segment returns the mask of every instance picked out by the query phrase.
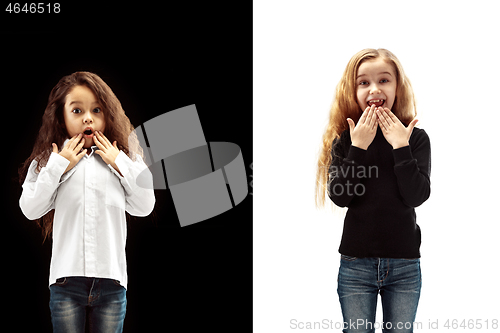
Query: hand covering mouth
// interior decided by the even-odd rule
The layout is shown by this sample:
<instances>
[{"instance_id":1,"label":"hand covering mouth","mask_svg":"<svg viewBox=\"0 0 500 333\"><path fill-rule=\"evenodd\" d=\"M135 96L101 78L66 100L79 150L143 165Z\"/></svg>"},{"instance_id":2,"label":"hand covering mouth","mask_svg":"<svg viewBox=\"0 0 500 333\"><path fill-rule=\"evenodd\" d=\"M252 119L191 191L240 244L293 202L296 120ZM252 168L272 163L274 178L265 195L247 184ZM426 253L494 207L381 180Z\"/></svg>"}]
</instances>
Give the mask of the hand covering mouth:
<instances>
[{"instance_id":1,"label":"hand covering mouth","mask_svg":"<svg viewBox=\"0 0 500 333\"><path fill-rule=\"evenodd\" d=\"M383 105L385 102L385 100L383 99L375 99L371 100L367 102L368 106L370 106L374 105L375 107L379 107Z\"/></svg>"}]
</instances>

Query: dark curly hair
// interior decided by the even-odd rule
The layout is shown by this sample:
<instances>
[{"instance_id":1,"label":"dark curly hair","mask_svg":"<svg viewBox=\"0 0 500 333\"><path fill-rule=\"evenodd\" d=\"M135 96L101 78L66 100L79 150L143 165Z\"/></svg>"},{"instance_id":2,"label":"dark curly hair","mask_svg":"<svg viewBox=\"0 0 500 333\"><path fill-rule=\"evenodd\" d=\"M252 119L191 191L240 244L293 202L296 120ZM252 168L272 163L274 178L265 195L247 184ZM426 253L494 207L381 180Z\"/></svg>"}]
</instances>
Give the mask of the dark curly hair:
<instances>
[{"instance_id":1,"label":"dark curly hair","mask_svg":"<svg viewBox=\"0 0 500 333\"><path fill-rule=\"evenodd\" d=\"M88 72L76 72L62 78L51 91L43 117L41 126L31 154L19 169L19 180L21 185L23 184L30 165L34 159L37 163L37 173L46 165L52 151L52 143L56 143L58 147L62 147L65 141L69 136L66 127L63 114L66 97L75 86L86 86L94 93L103 109L106 124L104 135L112 142L116 140L118 148L134 160L136 155L143 157L143 153L132 125L125 113L118 99L111 89L98 75ZM41 218L36 221L42 229L44 240L51 234L54 212L53 209Z\"/></svg>"}]
</instances>

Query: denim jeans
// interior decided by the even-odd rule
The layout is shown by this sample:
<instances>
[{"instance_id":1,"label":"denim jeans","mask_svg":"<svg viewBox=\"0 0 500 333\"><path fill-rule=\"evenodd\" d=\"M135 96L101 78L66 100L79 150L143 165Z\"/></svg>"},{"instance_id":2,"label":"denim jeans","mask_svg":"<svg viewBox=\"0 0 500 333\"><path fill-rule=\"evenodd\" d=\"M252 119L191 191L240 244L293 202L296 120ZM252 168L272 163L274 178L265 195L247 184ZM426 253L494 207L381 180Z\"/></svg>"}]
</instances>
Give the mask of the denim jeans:
<instances>
[{"instance_id":1,"label":"denim jeans","mask_svg":"<svg viewBox=\"0 0 500 333\"><path fill-rule=\"evenodd\" d=\"M415 319L421 288L421 280L420 259L363 258L350 257L342 255L338 278L338 293L343 316L343 333L353 332L364 333L375 332L375 328L382 328L382 332L413 332L413 324ZM383 313L383 323L375 323L378 293L381 297Z\"/></svg>"},{"instance_id":2,"label":"denim jeans","mask_svg":"<svg viewBox=\"0 0 500 333\"><path fill-rule=\"evenodd\" d=\"M114 333L122 332L126 309L126 289L115 280L102 278L74 277L59 278L56 283L50 286L50 304L49 302L54 333L84 333L86 324L88 324L88 332L95 333Z\"/></svg>"}]
</instances>

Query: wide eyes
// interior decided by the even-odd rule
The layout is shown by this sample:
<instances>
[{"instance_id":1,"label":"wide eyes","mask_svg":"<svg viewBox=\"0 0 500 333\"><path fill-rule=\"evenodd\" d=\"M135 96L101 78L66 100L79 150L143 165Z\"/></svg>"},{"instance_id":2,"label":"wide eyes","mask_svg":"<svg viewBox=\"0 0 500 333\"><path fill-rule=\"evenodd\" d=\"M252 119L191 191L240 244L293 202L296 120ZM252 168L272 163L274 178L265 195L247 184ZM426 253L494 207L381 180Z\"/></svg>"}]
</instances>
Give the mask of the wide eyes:
<instances>
[{"instance_id":1,"label":"wide eyes","mask_svg":"<svg viewBox=\"0 0 500 333\"><path fill-rule=\"evenodd\" d=\"M78 108L76 108L71 111L75 114L78 114L82 112L82 110ZM94 108L93 111L95 113L100 113L103 111L99 108Z\"/></svg>"},{"instance_id":2,"label":"wide eyes","mask_svg":"<svg viewBox=\"0 0 500 333\"><path fill-rule=\"evenodd\" d=\"M369 82L365 80L363 80L359 82L359 85L369 85ZM387 79L382 79L378 82L381 83L387 83L390 81Z\"/></svg>"}]
</instances>

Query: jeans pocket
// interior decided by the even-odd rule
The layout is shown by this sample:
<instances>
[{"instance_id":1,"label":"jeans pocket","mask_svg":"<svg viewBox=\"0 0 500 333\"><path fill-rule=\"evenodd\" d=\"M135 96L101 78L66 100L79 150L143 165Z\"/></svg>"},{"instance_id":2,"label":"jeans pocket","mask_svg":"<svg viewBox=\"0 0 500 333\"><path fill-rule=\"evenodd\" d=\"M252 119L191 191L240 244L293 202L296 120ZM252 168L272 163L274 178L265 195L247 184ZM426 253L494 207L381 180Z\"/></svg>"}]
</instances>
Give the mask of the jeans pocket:
<instances>
[{"instance_id":1,"label":"jeans pocket","mask_svg":"<svg viewBox=\"0 0 500 333\"><path fill-rule=\"evenodd\" d=\"M112 281L114 285L122 287L119 280L112 279Z\"/></svg>"},{"instance_id":2,"label":"jeans pocket","mask_svg":"<svg viewBox=\"0 0 500 333\"><path fill-rule=\"evenodd\" d=\"M349 256L341 254L341 259L347 261L354 261L358 259L357 257Z\"/></svg>"},{"instance_id":3,"label":"jeans pocket","mask_svg":"<svg viewBox=\"0 0 500 333\"><path fill-rule=\"evenodd\" d=\"M63 286L67 284L68 282L68 281L67 277L63 277L56 279L56 282L54 284L54 285L59 286Z\"/></svg>"}]
</instances>

